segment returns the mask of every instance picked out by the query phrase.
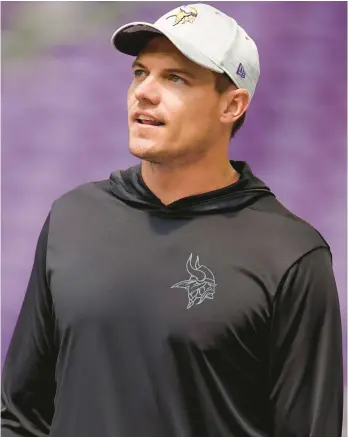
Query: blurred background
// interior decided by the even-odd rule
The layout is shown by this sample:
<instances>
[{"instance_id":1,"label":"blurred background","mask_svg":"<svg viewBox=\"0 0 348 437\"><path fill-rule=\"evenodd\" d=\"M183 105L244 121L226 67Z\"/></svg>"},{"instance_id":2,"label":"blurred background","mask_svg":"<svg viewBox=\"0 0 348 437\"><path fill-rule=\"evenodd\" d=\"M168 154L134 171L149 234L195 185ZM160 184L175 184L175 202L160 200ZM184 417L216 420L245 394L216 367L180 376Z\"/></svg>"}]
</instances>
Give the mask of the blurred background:
<instances>
[{"instance_id":1,"label":"blurred background","mask_svg":"<svg viewBox=\"0 0 348 437\"><path fill-rule=\"evenodd\" d=\"M136 164L138 160L129 154L126 103L127 89L132 79L131 64L133 58L112 50L110 38L116 27L131 21L155 21L158 17L183 3L177 2L1 2L2 44L1 113L2 131L2 303L1 360L3 364L27 285L38 235L52 203L58 196L84 182L108 178L112 171ZM346 147L347 115L347 2L206 2L234 17L256 42L259 49L261 68L260 80L244 126L230 144L230 158L249 162L254 172L269 185L283 204L318 229L331 246L344 328L344 345L346 345L347 191Z\"/></svg>"}]
</instances>

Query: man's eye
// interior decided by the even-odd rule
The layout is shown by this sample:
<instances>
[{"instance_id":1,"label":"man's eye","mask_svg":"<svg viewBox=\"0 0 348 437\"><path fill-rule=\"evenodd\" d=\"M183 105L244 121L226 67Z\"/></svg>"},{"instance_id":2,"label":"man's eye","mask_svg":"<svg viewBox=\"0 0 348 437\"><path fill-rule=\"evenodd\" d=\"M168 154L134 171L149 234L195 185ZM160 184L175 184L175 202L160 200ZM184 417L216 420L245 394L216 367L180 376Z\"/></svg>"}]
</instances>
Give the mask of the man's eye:
<instances>
[{"instance_id":1,"label":"man's eye","mask_svg":"<svg viewBox=\"0 0 348 437\"><path fill-rule=\"evenodd\" d=\"M180 77L176 75L170 75L170 79L175 83L185 83L185 80Z\"/></svg>"},{"instance_id":2,"label":"man's eye","mask_svg":"<svg viewBox=\"0 0 348 437\"><path fill-rule=\"evenodd\" d=\"M134 76L137 77L141 76L143 72L144 73L145 73L144 70L141 70L139 69L134 71Z\"/></svg>"}]
</instances>

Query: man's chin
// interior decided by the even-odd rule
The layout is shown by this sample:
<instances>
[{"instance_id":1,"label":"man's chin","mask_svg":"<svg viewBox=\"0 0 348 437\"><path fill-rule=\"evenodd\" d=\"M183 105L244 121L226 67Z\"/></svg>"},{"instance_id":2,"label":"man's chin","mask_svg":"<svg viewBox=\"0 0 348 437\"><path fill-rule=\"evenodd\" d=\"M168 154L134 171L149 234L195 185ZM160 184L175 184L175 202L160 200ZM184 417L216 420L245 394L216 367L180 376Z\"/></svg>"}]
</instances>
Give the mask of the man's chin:
<instances>
[{"instance_id":1,"label":"man's chin","mask_svg":"<svg viewBox=\"0 0 348 437\"><path fill-rule=\"evenodd\" d=\"M159 144L157 144L152 141L136 140L138 141L130 141L129 148L131 154L136 157L140 159L152 162L161 162L164 157L166 153Z\"/></svg>"}]
</instances>

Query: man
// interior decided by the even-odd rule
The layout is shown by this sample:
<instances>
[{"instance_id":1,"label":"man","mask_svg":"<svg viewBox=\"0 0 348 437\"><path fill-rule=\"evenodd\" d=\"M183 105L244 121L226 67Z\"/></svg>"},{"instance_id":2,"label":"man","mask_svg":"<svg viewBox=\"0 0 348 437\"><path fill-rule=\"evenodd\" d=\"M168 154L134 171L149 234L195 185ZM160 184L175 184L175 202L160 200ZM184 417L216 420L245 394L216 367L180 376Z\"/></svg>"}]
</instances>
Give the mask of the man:
<instances>
[{"instance_id":1,"label":"man","mask_svg":"<svg viewBox=\"0 0 348 437\"><path fill-rule=\"evenodd\" d=\"M258 81L259 65L256 44L234 20L207 4L196 4L171 10L154 24L132 23L120 28L111 39L118 50L136 56L128 99L130 152L141 159L141 165L113 173L109 180L86 184L62 196L53 205L39 238L32 274L5 363L2 392L2 429L4 437L24 436L79 437L337 437L341 435L343 386L340 312L329 246L316 230L282 206L265 184L253 175L247 163L227 160L229 139L241 125Z\"/></svg>"}]
</instances>

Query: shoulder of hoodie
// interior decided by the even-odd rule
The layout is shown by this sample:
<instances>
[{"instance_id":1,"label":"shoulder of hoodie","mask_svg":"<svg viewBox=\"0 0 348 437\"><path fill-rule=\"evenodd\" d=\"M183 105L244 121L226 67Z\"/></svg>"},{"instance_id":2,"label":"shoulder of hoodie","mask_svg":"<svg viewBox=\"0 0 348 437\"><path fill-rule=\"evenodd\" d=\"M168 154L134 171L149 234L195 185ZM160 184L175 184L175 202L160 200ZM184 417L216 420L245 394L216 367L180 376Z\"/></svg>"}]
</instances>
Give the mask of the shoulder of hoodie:
<instances>
[{"instance_id":1,"label":"shoulder of hoodie","mask_svg":"<svg viewBox=\"0 0 348 437\"><path fill-rule=\"evenodd\" d=\"M249 212L254 216L255 223L255 227L264 233L268 231L268 235L272 237L268 239L269 248L276 245L273 249L284 247L291 248L295 251L304 255L318 248L326 248L331 253L331 249L327 241L315 227L288 209L274 196L268 196L248 207Z\"/></svg>"},{"instance_id":2,"label":"shoulder of hoodie","mask_svg":"<svg viewBox=\"0 0 348 437\"><path fill-rule=\"evenodd\" d=\"M115 197L111 193L109 189L110 183L110 178L102 180L87 182L77 186L61 195L53 202L50 213L51 217L58 211L61 213L66 213L68 216L70 211L78 212L81 209L91 208L91 210L102 202L112 198L115 201Z\"/></svg>"}]
</instances>

